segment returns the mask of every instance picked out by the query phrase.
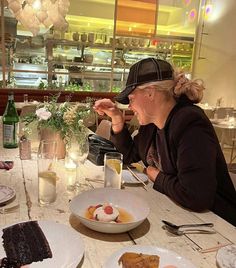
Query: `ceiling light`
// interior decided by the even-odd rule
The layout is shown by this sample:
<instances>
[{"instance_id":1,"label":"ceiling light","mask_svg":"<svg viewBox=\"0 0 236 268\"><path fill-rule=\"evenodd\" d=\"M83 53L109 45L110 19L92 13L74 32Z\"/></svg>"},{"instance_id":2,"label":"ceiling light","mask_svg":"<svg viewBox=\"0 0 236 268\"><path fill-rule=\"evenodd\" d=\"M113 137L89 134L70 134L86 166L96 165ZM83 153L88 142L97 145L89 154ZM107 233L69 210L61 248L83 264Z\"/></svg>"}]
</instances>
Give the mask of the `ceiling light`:
<instances>
[{"instance_id":1,"label":"ceiling light","mask_svg":"<svg viewBox=\"0 0 236 268\"><path fill-rule=\"evenodd\" d=\"M68 28L68 24L65 18L69 8L70 3L69 0L8 0L8 6L11 11L17 20L27 29L34 35L36 35L39 33L40 27L44 27L49 28L53 25L56 30L64 31Z\"/></svg>"}]
</instances>

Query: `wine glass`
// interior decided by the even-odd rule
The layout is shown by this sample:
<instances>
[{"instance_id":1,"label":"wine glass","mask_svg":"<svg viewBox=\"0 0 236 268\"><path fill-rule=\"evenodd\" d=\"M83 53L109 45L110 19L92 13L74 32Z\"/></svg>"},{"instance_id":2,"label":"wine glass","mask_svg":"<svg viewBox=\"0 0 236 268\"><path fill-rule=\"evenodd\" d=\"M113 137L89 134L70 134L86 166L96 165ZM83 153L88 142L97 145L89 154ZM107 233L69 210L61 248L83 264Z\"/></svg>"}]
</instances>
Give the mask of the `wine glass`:
<instances>
[{"instance_id":1,"label":"wine glass","mask_svg":"<svg viewBox=\"0 0 236 268\"><path fill-rule=\"evenodd\" d=\"M88 186L87 185L85 181L84 170L84 164L89 152L89 143L87 137L87 136L77 140L73 140L71 143L67 153L68 153L69 160L70 159L75 163L76 167L76 175L75 186L75 190L81 190L84 186Z\"/></svg>"}]
</instances>

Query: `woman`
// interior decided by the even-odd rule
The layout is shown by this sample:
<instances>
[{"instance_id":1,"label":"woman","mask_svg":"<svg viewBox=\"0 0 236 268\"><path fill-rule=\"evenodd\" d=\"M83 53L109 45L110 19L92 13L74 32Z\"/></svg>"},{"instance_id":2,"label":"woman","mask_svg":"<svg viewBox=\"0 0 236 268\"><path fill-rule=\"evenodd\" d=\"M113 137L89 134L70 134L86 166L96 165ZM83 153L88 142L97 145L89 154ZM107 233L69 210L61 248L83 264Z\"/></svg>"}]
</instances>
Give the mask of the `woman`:
<instances>
[{"instance_id":1,"label":"woman","mask_svg":"<svg viewBox=\"0 0 236 268\"><path fill-rule=\"evenodd\" d=\"M115 99L119 102L125 104L129 103L129 107L137 117L140 125L138 134L132 139L126 127L122 113L112 101L108 99L98 100L93 108L101 115L105 114L111 117L112 123L112 140L119 151L123 153L126 164L142 160L146 166L147 175L154 183L154 189L169 196L172 200L186 208L199 212L209 209L236 226L236 193L228 172L226 163L213 127L203 110L194 104L201 101L204 88L200 80L190 81L183 74L175 75L173 68L168 62L152 58L146 58L133 65L128 76L126 87Z\"/></svg>"}]
</instances>

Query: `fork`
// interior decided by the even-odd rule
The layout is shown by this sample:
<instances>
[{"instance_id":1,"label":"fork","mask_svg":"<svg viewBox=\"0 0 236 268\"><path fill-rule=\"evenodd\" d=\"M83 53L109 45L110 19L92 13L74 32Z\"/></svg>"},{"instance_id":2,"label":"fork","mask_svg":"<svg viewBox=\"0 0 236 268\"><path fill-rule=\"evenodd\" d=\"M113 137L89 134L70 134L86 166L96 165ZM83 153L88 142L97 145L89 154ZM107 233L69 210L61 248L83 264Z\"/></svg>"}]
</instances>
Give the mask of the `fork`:
<instances>
[{"instance_id":1,"label":"fork","mask_svg":"<svg viewBox=\"0 0 236 268\"><path fill-rule=\"evenodd\" d=\"M165 224L162 228L167 231L171 233L179 236L187 234L214 234L217 232L214 230L198 229L189 229L182 231L178 229L170 227L171 226L166 225Z\"/></svg>"},{"instance_id":2,"label":"fork","mask_svg":"<svg viewBox=\"0 0 236 268\"><path fill-rule=\"evenodd\" d=\"M11 213L18 209L19 208L19 204L11 207L3 208L0 209L0 214L4 214Z\"/></svg>"},{"instance_id":3,"label":"fork","mask_svg":"<svg viewBox=\"0 0 236 268\"><path fill-rule=\"evenodd\" d=\"M104 180L100 179L94 179L86 178L84 179L88 182L90 182L103 183L104 185Z\"/></svg>"}]
</instances>

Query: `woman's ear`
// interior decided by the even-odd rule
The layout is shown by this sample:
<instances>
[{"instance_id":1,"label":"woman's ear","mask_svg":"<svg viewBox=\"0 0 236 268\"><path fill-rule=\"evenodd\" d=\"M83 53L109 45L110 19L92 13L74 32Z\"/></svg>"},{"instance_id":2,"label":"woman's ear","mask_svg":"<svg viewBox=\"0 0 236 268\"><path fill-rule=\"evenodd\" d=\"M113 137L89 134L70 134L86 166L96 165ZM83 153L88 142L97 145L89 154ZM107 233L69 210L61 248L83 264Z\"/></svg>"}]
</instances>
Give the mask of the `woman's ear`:
<instances>
[{"instance_id":1,"label":"woman's ear","mask_svg":"<svg viewBox=\"0 0 236 268\"><path fill-rule=\"evenodd\" d=\"M154 99L155 93L155 88L150 86L151 87L146 88L148 96L151 101Z\"/></svg>"}]
</instances>

